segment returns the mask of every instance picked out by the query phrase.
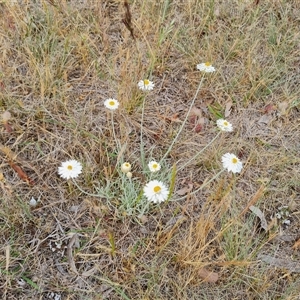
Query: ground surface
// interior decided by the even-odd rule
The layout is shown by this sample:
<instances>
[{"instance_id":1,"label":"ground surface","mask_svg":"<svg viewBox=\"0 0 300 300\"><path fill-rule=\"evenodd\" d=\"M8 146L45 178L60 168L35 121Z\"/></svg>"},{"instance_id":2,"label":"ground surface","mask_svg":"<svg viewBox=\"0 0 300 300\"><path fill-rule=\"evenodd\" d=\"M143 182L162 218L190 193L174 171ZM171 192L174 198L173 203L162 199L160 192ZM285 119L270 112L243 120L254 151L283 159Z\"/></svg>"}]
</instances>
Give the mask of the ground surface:
<instances>
[{"instance_id":1,"label":"ground surface","mask_svg":"<svg viewBox=\"0 0 300 300\"><path fill-rule=\"evenodd\" d=\"M25 1L0 1L0 110L2 117L0 132L0 242L0 294L5 299L300 299L300 155L300 3L296 1L195 1L130 1L128 6L122 1ZM143 101L144 105L143 139L145 162L163 157L183 122L202 76L204 80L192 111L176 143L162 164L162 170L156 177L175 189L169 202L144 208L140 191L151 175L142 164L140 139ZM221 157L226 152L235 153L243 162L243 171L235 176L225 171L198 192L192 193L222 170ZM75 180L82 190L97 196L85 194L72 182L59 177L56 169L69 158L82 162L83 172ZM129 160L133 167L132 182L139 186L131 203L122 193L127 190L128 178L119 172L120 164ZM223 133L200 155L185 167L181 168L217 135L216 120L222 117L231 122L235 130L231 133ZM137 81L148 78L156 84L154 90L148 93L139 91ZM209 60L217 70L213 74L201 74L195 65ZM119 109L112 114L102 104L110 96L120 101ZM284 205L290 214L278 220L276 215ZM258 217L249 210L251 205L260 209L263 215ZM28 204L32 197L40 200L35 208Z\"/></svg>"}]
</instances>

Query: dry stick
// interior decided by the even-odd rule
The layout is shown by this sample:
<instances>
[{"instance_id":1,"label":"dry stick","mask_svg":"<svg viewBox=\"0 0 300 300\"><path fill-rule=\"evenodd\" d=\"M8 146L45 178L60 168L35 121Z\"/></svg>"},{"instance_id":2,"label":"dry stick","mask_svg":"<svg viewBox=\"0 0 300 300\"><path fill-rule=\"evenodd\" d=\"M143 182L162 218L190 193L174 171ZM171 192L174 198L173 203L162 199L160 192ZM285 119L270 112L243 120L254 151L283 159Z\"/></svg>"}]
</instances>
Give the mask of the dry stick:
<instances>
[{"instance_id":1,"label":"dry stick","mask_svg":"<svg viewBox=\"0 0 300 300\"><path fill-rule=\"evenodd\" d=\"M177 140L183 129L183 128L185 125L189 115L194 104L201 87L202 83L204 79L204 76L202 76L201 80L198 87L191 104L184 120L176 136L173 140L173 141L169 147L167 151L163 157L160 162L161 162L165 159L172 149L172 148Z\"/></svg>"},{"instance_id":2,"label":"dry stick","mask_svg":"<svg viewBox=\"0 0 300 300\"><path fill-rule=\"evenodd\" d=\"M131 35L134 40L135 40L135 35L134 37L132 22L132 18L129 5L127 1L127 0L124 1L124 6L126 11L125 12L125 16L123 20L122 18L122 21L126 27L130 32Z\"/></svg>"}]
</instances>

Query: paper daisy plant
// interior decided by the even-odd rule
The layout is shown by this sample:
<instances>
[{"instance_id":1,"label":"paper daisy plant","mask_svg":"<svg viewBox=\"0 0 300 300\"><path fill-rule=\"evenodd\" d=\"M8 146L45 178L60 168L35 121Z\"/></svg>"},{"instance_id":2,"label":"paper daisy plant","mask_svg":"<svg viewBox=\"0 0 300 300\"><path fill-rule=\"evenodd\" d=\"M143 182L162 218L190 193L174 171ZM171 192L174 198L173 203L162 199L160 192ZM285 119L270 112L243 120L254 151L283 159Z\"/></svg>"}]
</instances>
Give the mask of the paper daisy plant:
<instances>
[{"instance_id":1,"label":"paper daisy plant","mask_svg":"<svg viewBox=\"0 0 300 300\"><path fill-rule=\"evenodd\" d=\"M218 119L216 123L217 123L218 128L222 131L228 132L232 132L233 131L233 127L231 123L226 120L222 119Z\"/></svg>"},{"instance_id":2,"label":"paper daisy plant","mask_svg":"<svg viewBox=\"0 0 300 300\"><path fill-rule=\"evenodd\" d=\"M118 108L119 104L119 103L116 99L110 98L108 100L107 98L104 102L105 107L111 110L116 110Z\"/></svg>"},{"instance_id":3,"label":"paper daisy plant","mask_svg":"<svg viewBox=\"0 0 300 300\"><path fill-rule=\"evenodd\" d=\"M148 165L149 168L151 172L156 172L160 170L161 168L160 164L155 161L150 161Z\"/></svg>"},{"instance_id":4,"label":"paper daisy plant","mask_svg":"<svg viewBox=\"0 0 300 300\"><path fill-rule=\"evenodd\" d=\"M151 81L147 79L143 79L145 80L141 80L138 82L138 86L141 90L145 91L148 91L153 90L154 87L154 83Z\"/></svg>"},{"instance_id":5,"label":"paper daisy plant","mask_svg":"<svg viewBox=\"0 0 300 300\"><path fill-rule=\"evenodd\" d=\"M214 72L215 70L215 69L211 64L210 62L205 62L207 63L201 63L197 65L197 69L203 72L210 73Z\"/></svg>"},{"instance_id":6,"label":"paper daisy plant","mask_svg":"<svg viewBox=\"0 0 300 300\"><path fill-rule=\"evenodd\" d=\"M161 182L157 180L152 180L154 181L151 181L145 185L143 190L144 192L144 194L148 200L149 201L155 203L160 203L168 199L169 193L169 191L167 187Z\"/></svg>"},{"instance_id":7,"label":"paper daisy plant","mask_svg":"<svg viewBox=\"0 0 300 300\"><path fill-rule=\"evenodd\" d=\"M58 167L58 174L63 178L68 180L69 179L76 178L82 171L82 167L81 163L75 160L69 160L62 163L60 167Z\"/></svg>"},{"instance_id":8,"label":"paper daisy plant","mask_svg":"<svg viewBox=\"0 0 300 300\"><path fill-rule=\"evenodd\" d=\"M230 171L234 173L240 173L243 167L242 163L238 157L233 154L229 153L227 153L222 156L222 161L224 169L228 169L227 170L229 173Z\"/></svg>"}]
</instances>

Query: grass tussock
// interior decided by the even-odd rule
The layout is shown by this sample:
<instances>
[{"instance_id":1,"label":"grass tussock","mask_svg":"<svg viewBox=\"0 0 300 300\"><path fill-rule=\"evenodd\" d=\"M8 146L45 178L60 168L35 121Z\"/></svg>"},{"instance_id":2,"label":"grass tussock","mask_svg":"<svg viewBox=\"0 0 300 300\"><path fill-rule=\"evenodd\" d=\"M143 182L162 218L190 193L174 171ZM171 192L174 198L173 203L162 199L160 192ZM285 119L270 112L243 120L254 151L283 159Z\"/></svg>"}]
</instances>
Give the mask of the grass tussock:
<instances>
[{"instance_id":1,"label":"grass tussock","mask_svg":"<svg viewBox=\"0 0 300 300\"><path fill-rule=\"evenodd\" d=\"M0 110L2 122L0 129L0 241L0 295L5 299L300 299L299 283L300 139L299 119L300 103L299 1L168 1L72 1L43 0L39 1L0 1ZM144 187L153 179L164 183L170 192L161 203L150 203L145 196ZM76 160L82 164L82 172L75 180L66 180L58 175L58 167L67 160ZM225 153L234 153L243 163L241 173L223 172L221 159ZM227 119L233 126L233 132L217 132L217 119ZM196 69L196 64L210 61L217 71L205 74ZM154 90L140 91L138 82L145 79L155 82ZM112 112L103 105L107 98L118 99L119 108ZM259 207L267 224L267 230L263 229L261 216L251 213L251 206ZM161 170L151 173L147 165L151 160L160 164ZM125 161L131 164L130 175L120 169ZM276 259L284 259L288 262L284 268ZM266 255L275 258L271 264Z\"/></svg>"}]
</instances>

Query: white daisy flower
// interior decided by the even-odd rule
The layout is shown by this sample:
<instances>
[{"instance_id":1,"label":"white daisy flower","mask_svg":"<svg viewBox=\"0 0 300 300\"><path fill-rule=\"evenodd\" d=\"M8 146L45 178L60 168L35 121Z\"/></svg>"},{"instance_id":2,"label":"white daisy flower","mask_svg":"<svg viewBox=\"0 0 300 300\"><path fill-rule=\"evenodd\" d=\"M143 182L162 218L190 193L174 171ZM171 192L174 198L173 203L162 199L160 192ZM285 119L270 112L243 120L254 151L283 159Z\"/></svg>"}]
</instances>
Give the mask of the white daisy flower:
<instances>
[{"instance_id":1,"label":"white daisy flower","mask_svg":"<svg viewBox=\"0 0 300 300\"><path fill-rule=\"evenodd\" d=\"M148 200L149 201L156 203L160 203L168 199L169 192L168 188L161 182L156 180L152 180L154 181L151 181L145 185L143 190L144 192L144 194Z\"/></svg>"},{"instance_id":2,"label":"white daisy flower","mask_svg":"<svg viewBox=\"0 0 300 300\"><path fill-rule=\"evenodd\" d=\"M67 161L62 163L61 167L58 168L58 173L61 177L65 179L76 178L82 171L82 167L81 163L75 160L69 160Z\"/></svg>"},{"instance_id":3,"label":"white daisy flower","mask_svg":"<svg viewBox=\"0 0 300 300\"><path fill-rule=\"evenodd\" d=\"M145 79L146 80L141 80L138 82L138 86L141 90L146 91L148 91L153 90L154 86L154 83L152 81Z\"/></svg>"},{"instance_id":4,"label":"white daisy flower","mask_svg":"<svg viewBox=\"0 0 300 300\"><path fill-rule=\"evenodd\" d=\"M148 166L151 172L156 172L160 170L161 168L160 164L155 161L150 161L152 162L149 162Z\"/></svg>"},{"instance_id":5,"label":"white daisy flower","mask_svg":"<svg viewBox=\"0 0 300 300\"><path fill-rule=\"evenodd\" d=\"M231 123L230 123L226 120L222 119L218 119L217 121L217 125L220 130L223 131L227 132L231 132L233 131L233 127Z\"/></svg>"},{"instance_id":6,"label":"white daisy flower","mask_svg":"<svg viewBox=\"0 0 300 300\"><path fill-rule=\"evenodd\" d=\"M122 164L121 167L121 171L125 173L128 173L131 169L131 164L127 162L126 162Z\"/></svg>"},{"instance_id":7,"label":"white daisy flower","mask_svg":"<svg viewBox=\"0 0 300 300\"><path fill-rule=\"evenodd\" d=\"M118 108L119 104L119 103L116 99L110 98L108 99L106 99L104 103L105 107L111 110L116 110Z\"/></svg>"},{"instance_id":8,"label":"white daisy flower","mask_svg":"<svg viewBox=\"0 0 300 300\"><path fill-rule=\"evenodd\" d=\"M207 63L202 63L197 65L197 69L203 72L210 73L215 71L215 69L211 64L210 62L205 62Z\"/></svg>"},{"instance_id":9,"label":"white daisy flower","mask_svg":"<svg viewBox=\"0 0 300 300\"><path fill-rule=\"evenodd\" d=\"M232 171L234 173L240 173L242 169L243 166L241 161L235 155L230 153L227 153L223 155L222 158L223 167L228 170L228 172Z\"/></svg>"}]
</instances>

